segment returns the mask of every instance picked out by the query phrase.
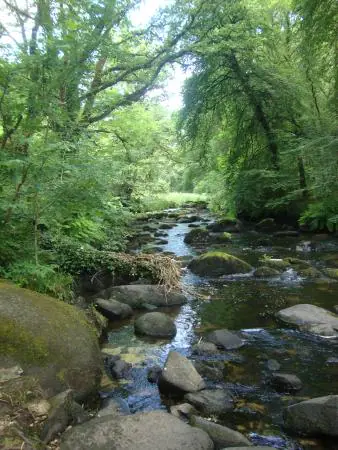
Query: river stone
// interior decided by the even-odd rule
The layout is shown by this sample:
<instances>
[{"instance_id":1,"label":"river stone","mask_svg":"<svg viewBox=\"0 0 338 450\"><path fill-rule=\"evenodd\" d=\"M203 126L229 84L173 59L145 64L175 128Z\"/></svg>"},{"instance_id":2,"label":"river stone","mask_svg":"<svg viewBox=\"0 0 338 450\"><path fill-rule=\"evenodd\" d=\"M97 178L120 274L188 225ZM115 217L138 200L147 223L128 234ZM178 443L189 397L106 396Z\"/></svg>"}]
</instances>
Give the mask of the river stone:
<instances>
[{"instance_id":1,"label":"river stone","mask_svg":"<svg viewBox=\"0 0 338 450\"><path fill-rule=\"evenodd\" d=\"M131 412L128 404L126 400L122 398L118 397L114 397L116 398L106 398L103 403L102 407L98 412L98 417L104 417L110 415L127 415L131 414Z\"/></svg>"},{"instance_id":2,"label":"river stone","mask_svg":"<svg viewBox=\"0 0 338 450\"><path fill-rule=\"evenodd\" d=\"M338 280L338 269L336 268L326 268L324 271L325 275L326 275L330 278Z\"/></svg>"},{"instance_id":3,"label":"river stone","mask_svg":"<svg viewBox=\"0 0 338 450\"><path fill-rule=\"evenodd\" d=\"M242 434L225 426L220 425L208 420L196 416L192 416L190 420L190 424L195 427L199 428L206 432L212 440L214 444L216 450L222 449L224 447L231 447L234 445L240 445L248 447L252 445L248 439Z\"/></svg>"},{"instance_id":4,"label":"river stone","mask_svg":"<svg viewBox=\"0 0 338 450\"><path fill-rule=\"evenodd\" d=\"M165 314L160 312L150 312L138 317L134 324L135 333L140 335L144 335L152 337L160 337L167 338L174 337L177 331L176 326L173 320Z\"/></svg>"},{"instance_id":5,"label":"river stone","mask_svg":"<svg viewBox=\"0 0 338 450\"><path fill-rule=\"evenodd\" d=\"M217 414L219 415L227 412L233 410L233 400L231 394L227 391L223 389L205 389L200 392L194 393L189 393L184 396L184 399L195 407L204 414L208 415L211 414Z\"/></svg>"},{"instance_id":6,"label":"river stone","mask_svg":"<svg viewBox=\"0 0 338 450\"><path fill-rule=\"evenodd\" d=\"M187 359L186 357L175 351L170 351L166 361L158 383L160 391L172 393L189 393L198 391L205 388L205 384L201 376L199 375L192 362Z\"/></svg>"},{"instance_id":7,"label":"river stone","mask_svg":"<svg viewBox=\"0 0 338 450\"><path fill-rule=\"evenodd\" d=\"M262 267L258 267L254 272L254 276L260 278L278 276L280 273L280 271L271 267L265 266L260 266Z\"/></svg>"},{"instance_id":8,"label":"river stone","mask_svg":"<svg viewBox=\"0 0 338 450\"><path fill-rule=\"evenodd\" d=\"M279 231L272 234L276 237L298 237L299 235L299 231L295 230L285 230L283 231Z\"/></svg>"},{"instance_id":9,"label":"river stone","mask_svg":"<svg viewBox=\"0 0 338 450\"><path fill-rule=\"evenodd\" d=\"M175 405L170 407L170 411L172 415L181 419L186 419L197 413L196 409L190 404L188 403L182 403L184 404Z\"/></svg>"},{"instance_id":10,"label":"river stone","mask_svg":"<svg viewBox=\"0 0 338 450\"><path fill-rule=\"evenodd\" d=\"M199 374L204 378L208 379L209 380L218 382L224 380L224 361L214 361L196 360L198 361L194 361L194 365Z\"/></svg>"},{"instance_id":11,"label":"river stone","mask_svg":"<svg viewBox=\"0 0 338 450\"><path fill-rule=\"evenodd\" d=\"M194 228L186 234L184 238L184 242L188 244L201 244L209 242L210 238L210 234L209 231L204 228Z\"/></svg>"},{"instance_id":12,"label":"river stone","mask_svg":"<svg viewBox=\"0 0 338 450\"><path fill-rule=\"evenodd\" d=\"M88 323L85 313L73 306L47 296L0 281L0 340L2 344L0 359L0 367L19 366L24 372L24 376L32 376L37 379L44 392L45 396L50 397L70 388L74 390L77 398L82 398L94 392L99 385L101 374L102 362L94 328Z\"/></svg>"},{"instance_id":13,"label":"river stone","mask_svg":"<svg viewBox=\"0 0 338 450\"><path fill-rule=\"evenodd\" d=\"M187 298L182 293L175 291L166 292L164 286L152 285L142 285L124 285L113 287L107 290L107 295L120 302L127 304L133 308L142 308L144 304L149 304L160 307L161 306L166 306L181 305L187 302Z\"/></svg>"},{"instance_id":14,"label":"river stone","mask_svg":"<svg viewBox=\"0 0 338 450\"><path fill-rule=\"evenodd\" d=\"M277 313L277 317L288 324L297 325L300 329L324 336L338 336L338 316L320 307L309 304L299 304L282 310Z\"/></svg>"},{"instance_id":15,"label":"river stone","mask_svg":"<svg viewBox=\"0 0 338 450\"><path fill-rule=\"evenodd\" d=\"M244 345L244 341L237 336L236 334L232 333L226 329L220 329L222 330L217 330L210 333L207 336L208 341L214 343L217 347L228 350L236 349L241 347Z\"/></svg>"},{"instance_id":16,"label":"river stone","mask_svg":"<svg viewBox=\"0 0 338 450\"><path fill-rule=\"evenodd\" d=\"M200 256L193 259L188 266L190 270L198 275L203 276L214 276L216 277L229 274L244 273L250 272L252 268L249 264L242 260L232 255L222 252L213 252L215 251L205 253Z\"/></svg>"},{"instance_id":17,"label":"river stone","mask_svg":"<svg viewBox=\"0 0 338 450\"><path fill-rule=\"evenodd\" d=\"M61 444L61 450L106 450L110 449L119 450L193 450L213 450L214 446L208 435L202 430L197 429L190 426L174 416L163 411L153 411L123 417L109 416L101 418L96 418L85 424L73 428L64 434Z\"/></svg>"},{"instance_id":18,"label":"river stone","mask_svg":"<svg viewBox=\"0 0 338 450\"><path fill-rule=\"evenodd\" d=\"M147 371L147 380L152 383L157 383L160 376L162 372L162 368L161 367L156 365L156 366L149 367Z\"/></svg>"},{"instance_id":19,"label":"river stone","mask_svg":"<svg viewBox=\"0 0 338 450\"><path fill-rule=\"evenodd\" d=\"M193 345L192 348L193 353L199 355L210 355L219 353L219 351L217 347L214 343L210 342L202 341Z\"/></svg>"},{"instance_id":20,"label":"river stone","mask_svg":"<svg viewBox=\"0 0 338 450\"><path fill-rule=\"evenodd\" d=\"M324 435L331 436L338 436L338 395L330 395L328 396L315 398L292 405L288 407L284 410L285 427L295 432L310 436Z\"/></svg>"},{"instance_id":21,"label":"river stone","mask_svg":"<svg viewBox=\"0 0 338 450\"><path fill-rule=\"evenodd\" d=\"M106 317L111 320L118 319L122 319L132 316L133 312L132 308L128 305L117 301L113 299L102 299L100 298L96 300L96 306L99 311Z\"/></svg>"},{"instance_id":22,"label":"river stone","mask_svg":"<svg viewBox=\"0 0 338 450\"><path fill-rule=\"evenodd\" d=\"M241 227L242 224L238 220L230 218L222 218L224 219L220 219L215 222L208 225L207 224L207 229L213 232L236 232L240 231Z\"/></svg>"},{"instance_id":23,"label":"river stone","mask_svg":"<svg viewBox=\"0 0 338 450\"><path fill-rule=\"evenodd\" d=\"M279 392L293 392L301 390L303 386L301 381L296 375L292 374L282 373L278 372L274 372L272 375L271 379L271 383L274 388Z\"/></svg>"},{"instance_id":24,"label":"river stone","mask_svg":"<svg viewBox=\"0 0 338 450\"><path fill-rule=\"evenodd\" d=\"M255 450L276 450L276 448L275 447L261 446L256 446L252 448ZM247 450L247 446L243 446L241 447L231 447L231 450ZM224 449L220 449L223 450L227 450L225 447Z\"/></svg>"}]
</instances>

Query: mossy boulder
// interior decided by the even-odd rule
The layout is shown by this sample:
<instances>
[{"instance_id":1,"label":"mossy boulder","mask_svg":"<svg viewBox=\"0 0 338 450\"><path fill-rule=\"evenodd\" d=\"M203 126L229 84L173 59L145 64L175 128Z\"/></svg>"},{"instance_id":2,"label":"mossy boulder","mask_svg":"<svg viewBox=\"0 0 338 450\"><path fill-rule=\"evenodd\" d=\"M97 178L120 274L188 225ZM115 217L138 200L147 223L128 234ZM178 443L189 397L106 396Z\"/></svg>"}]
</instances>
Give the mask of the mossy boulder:
<instances>
[{"instance_id":1,"label":"mossy boulder","mask_svg":"<svg viewBox=\"0 0 338 450\"><path fill-rule=\"evenodd\" d=\"M257 268L254 273L254 276L260 278L271 277L278 276L280 273L280 271L274 268L266 266L260 266L262 267Z\"/></svg>"},{"instance_id":2,"label":"mossy boulder","mask_svg":"<svg viewBox=\"0 0 338 450\"><path fill-rule=\"evenodd\" d=\"M186 234L185 239L184 237L184 242L188 244L199 244L206 243L210 241L210 235L209 231L204 228L194 228Z\"/></svg>"},{"instance_id":3,"label":"mossy boulder","mask_svg":"<svg viewBox=\"0 0 338 450\"><path fill-rule=\"evenodd\" d=\"M311 268L311 264L308 262L304 260L297 258L289 257L284 259L285 262L288 266L293 268L297 271L300 270L304 270L310 268Z\"/></svg>"},{"instance_id":4,"label":"mossy boulder","mask_svg":"<svg viewBox=\"0 0 338 450\"><path fill-rule=\"evenodd\" d=\"M230 218L224 217L226 218L221 218L219 219L215 222L208 225L207 227L210 231L215 232L230 232L235 233L240 231L242 227L242 225L240 221L236 219L232 218Z\"/></svg>"},{"instance_id":5,"label":"mossy boulder","mask_svg":"<svg viewBox=\"0 0 338 450\"><path fill-rule=\"evenodd\" d=\"M228 254L224 252L208 252L198 257L193 259L188 266L191 271L201 276L220 276L230 274L245 273L249 272L253 269L249 264L242 260L232 255Z\"/></svg>"},{"instance_id":6,"label":"mossy boulder","mask_svg":"<svg viewBox=\"0 0 338 450\"><path fill-rule=\"evenodd\" d=\"M259 258L259 263L263 265L262 266L271 268L282 271L287 269L290 266L287 261L283 260L284 259L274 258L264 257L260 259Z\"/></svg>"},{"instance_id":7,"label":"mossy boulder","mask_svg":"<svg viewBox=\"0 0 338 450\"><path fill-rule=\"evenodd\" d=\"M0 282L0 365L17 364L23 369L24 375L36 377L48 397L70 388L74 390L78 398L84 398L94 392L100 381L101 369L101 358L95 330L89 323L84 312L70 305L44 295L28 290L20 288L8 283Z\"/></svg>"}]
</instances>

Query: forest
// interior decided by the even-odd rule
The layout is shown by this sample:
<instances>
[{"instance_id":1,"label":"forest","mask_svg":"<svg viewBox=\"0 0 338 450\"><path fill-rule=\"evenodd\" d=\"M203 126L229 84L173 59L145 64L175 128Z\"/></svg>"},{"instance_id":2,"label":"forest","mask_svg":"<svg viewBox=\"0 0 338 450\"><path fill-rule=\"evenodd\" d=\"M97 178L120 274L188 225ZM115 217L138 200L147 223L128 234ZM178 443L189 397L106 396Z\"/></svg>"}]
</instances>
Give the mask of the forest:
<instances>
[{"instance_id":1,"label":"forest","mask_svg":"<svg viewBox=\"0 0 338 450\"><path fill-rule=\"evenodd\" d=\"M38 1L26 5L14 0L3 0L8 19L1 22L0 87L1 190L0 211L2 236L0 246L1 275L28 286L36 279L35 288L57 293L57 285L69 285L70 279L60 263L59 248L82 246L123 251L128 233L128 225L134 214L156 206L156 195L175 191L207 194L211 209L221 215L255 220L272 217L318 230L336 231L338 222L337 92L338 88L337 55L337 6L335 0L227 1L177 1L161 9L144 28L134 26L129 16L139 2L129 0L77 1ZM183 108L172 113L164 108L159 99L148 95L154 88L158 90L177 64L190 73L183 87Z\"/></svg>"}]
</instances>

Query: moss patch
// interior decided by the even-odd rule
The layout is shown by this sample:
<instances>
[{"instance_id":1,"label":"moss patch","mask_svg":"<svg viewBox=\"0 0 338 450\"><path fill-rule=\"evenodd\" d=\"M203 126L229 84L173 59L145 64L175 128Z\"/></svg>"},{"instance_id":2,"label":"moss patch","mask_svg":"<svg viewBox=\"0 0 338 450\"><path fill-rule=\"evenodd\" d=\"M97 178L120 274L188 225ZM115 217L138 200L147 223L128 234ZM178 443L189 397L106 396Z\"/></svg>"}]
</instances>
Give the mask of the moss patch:
<instances>
[{"instance_id":1,"label":"moss patch","mask_svg":"<svg viewBox=\"0 0 338 450\"><path fill-rule=\"evenodd\" d=\"M14 286L8 283L0 282L0 355L11 359L19 364L25 372L36 374L44 386L53 394L64 388L71 387L76 390L84 391L95 386L96 380L100 373L100 353L94 328L88 322L84 312L73 306L40 294Z\"/></svg>"},{"instance_id":2,"label":"moss patch","mask_svg":"<svg viewBox=\"0 0 338 450\"><path fill-rule=\"evenodd\" d=\"M222 252L212 251L204 254L197 258L193 259L189 265L189 268L195 273L202 276L220 276L229 274L244 273L250 272L252 268L249 264L242 260L232 255Z\"/></svg>"},{"instance_id":3,"label":"moss patch","mask_svg":"<svg viewBox=\"0 0 338 450\"><path fill-rule=\"evenodd\" d=\"M326 268L328 269L324 269L326 270L324 271L326 275L330 278L338 280L338 269L332 268Z\"/></svg>"}]
</instances>

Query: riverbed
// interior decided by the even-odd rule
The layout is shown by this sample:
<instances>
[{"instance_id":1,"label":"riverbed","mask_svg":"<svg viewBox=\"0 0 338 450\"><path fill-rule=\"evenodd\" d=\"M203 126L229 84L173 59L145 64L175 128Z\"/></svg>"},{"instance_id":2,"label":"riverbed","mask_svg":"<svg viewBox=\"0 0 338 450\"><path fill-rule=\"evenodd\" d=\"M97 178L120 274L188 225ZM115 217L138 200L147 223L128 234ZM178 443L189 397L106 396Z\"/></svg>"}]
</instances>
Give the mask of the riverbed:
<instances>
[{"instance_id":1,"label":"riverbed","mask_svg":"<svg viewBox=\"0 0 338 450\"><path fill-rule=\"evenodd\" d=\"M215 279L196 276L182 263L181 285L190 300L184 306L161 310L174 317L178 334L171 340L149 340L135 336L133 324L134 319L111 323L107 341L102 348L112 354L118 354L133 365L130 378L117 382L114 391L102 391L101 396L124 397L132 412L167 409L172 401L161 396L156 385L147 381L148 368L155 365L163 366L169 351L176 350L194 360L202 360L206 367L223 368L223 380L213 376L211 371L206 370L211 375L206 377L207 386L228 388L235 398L235 410L230 414L217 418L218 422L234 428L247 435L254 444L267 445L281 449L338 449L336 442L310 439L301 439L288 435L283 428L282 410L288 405L308 398L338 393L338 342L333 339L327 339L286 327L276 320L275 314L278 310L300 303L310 303L334 312L334 306L338 304L338 282L323 275L317 278L302 277L292 269L288 269L278 276L264 279L255 277L253 272L244 275L226 276ZM270 233L257 232L251 227L244 227L241 232L232 234L232 240L225 244L212 246L190 246L184 242L185 235L192 229L190 223L179 223L174 219L166 219L174 225L171 229L165 230L167 243L160 245L163 252L170 252L174 258L186 261L206 250L217 249L239 257L256 267L259 259L265 256L276 258L295 257L310 262L313 267L321 271L335 260L338 250L338 238L330 235L301 234L295 237L275 237ZM192 354L192 345L198 341L208 332L219 328L225 328L239 332L245 343L243 347L234 351L221 352L216 356L203 357ZM269 383L271 361L280 365L280 371L297 375L303 382L303 389L296 395L278 394ZM207 210L202 209L199 213L202 225L214 219ZM188 210L181 212L187 215L197 211ZM148 221L157 224L158 218Z\"/></svg>"}]
</instances>

